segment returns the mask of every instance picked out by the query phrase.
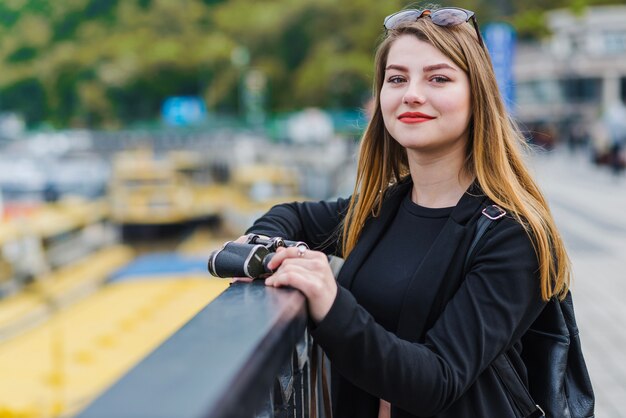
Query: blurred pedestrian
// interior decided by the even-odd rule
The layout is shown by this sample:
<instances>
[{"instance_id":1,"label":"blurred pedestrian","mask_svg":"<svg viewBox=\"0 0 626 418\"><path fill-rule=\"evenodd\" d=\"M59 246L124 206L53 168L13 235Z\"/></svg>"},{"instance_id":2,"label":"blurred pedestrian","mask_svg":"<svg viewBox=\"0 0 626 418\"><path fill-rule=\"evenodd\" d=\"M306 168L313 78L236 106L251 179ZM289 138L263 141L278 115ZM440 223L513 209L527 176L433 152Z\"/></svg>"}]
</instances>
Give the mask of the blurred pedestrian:
<instances>
[{"instance_id":1,"label":"blurred pedestrian","mask_svg":"<svg viewBox=\"0 0 626 418\"><path fill-rule=\"evenodd\" d=\"M597 166L608 165L609 161L610 138L610 134L607 127L602 118L598 117L591 125L591 144L592 160Z\"/></svg>"},{"instance_id":2,"label":"blurred pedestrian","mask_svg":"<svg viewBox=\"0 0 626 418\"><path fill-rule=\"evenodd\" d=\"M299 288L306 297L312 324L311 333L332 362L333 409L336 417L380 418L384 417L497 418L522 417L521 412L504 387L501 379L490 364L505 351L514 370L524 379L528 372L521 356L521 338L544 308L547 299L567 293L571 264L544 197L526 169L521 152L523 137L508 118L473 12L455 7L430 10L403 10L384 19L386 35L377 50L373 114L361 142L356 185L352 197L335 201L290 203L276 206L255 222L248 232L308 242L311 249L279 248L269 267L276 270L265 282L267 286ZM496 208L500 218L473 249L469 250L484 208ZM437 312L437 294L450 283L460 283L451 298ZM347 259L335 281L327 257L330 253Z\"/></svg>"},{"instance_id":3,"label":"blurred pedestrian","mask_svg":"<svg viewBox=\"0 0 626 418\"><path fill-rule=\"evenodd\" d=\"M619 175L623 170L626 163L624 156L624 145L626 142L626 108L623 103L618 101L611 104L608 108L603 117L603 121L606 126L609 140L609 163L614 174Z\"/></svg>"}]
</instances>

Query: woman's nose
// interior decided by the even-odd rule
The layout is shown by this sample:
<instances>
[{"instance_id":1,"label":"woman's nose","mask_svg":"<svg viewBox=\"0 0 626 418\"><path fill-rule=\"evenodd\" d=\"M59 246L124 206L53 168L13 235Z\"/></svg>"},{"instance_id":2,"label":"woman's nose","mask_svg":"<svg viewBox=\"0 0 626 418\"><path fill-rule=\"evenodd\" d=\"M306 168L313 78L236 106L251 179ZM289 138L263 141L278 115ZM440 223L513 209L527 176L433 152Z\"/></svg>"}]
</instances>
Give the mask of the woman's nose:
<instances>
[{"instance_id":1,"label":"woman's nose","mask_svg":"<svg viewBox=\"0 0 626 418\"><path fill-rule=\"evenodd\" d=\"M403 97L403 103L408 104L422 104L425 102L425 98L423 94L420 90L421 90L417 84L418 83L410 83L407 88Z\"/></svg>"}]
</instances>

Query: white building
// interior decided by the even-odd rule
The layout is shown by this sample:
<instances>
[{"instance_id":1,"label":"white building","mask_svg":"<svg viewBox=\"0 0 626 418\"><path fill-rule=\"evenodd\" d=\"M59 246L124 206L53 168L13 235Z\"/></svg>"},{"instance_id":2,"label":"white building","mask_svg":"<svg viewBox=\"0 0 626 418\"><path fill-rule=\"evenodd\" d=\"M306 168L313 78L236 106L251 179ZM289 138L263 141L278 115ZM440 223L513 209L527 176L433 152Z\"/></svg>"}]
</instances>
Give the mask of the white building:
<instances>
[{"instance_id":1,"label":"white building","mask_svg":"<svg viewBox=\"0 0 626 418\"><path fill-rule=\"evenodd\" d=\"M626 6L596 6L586 9L581 15L575 15L569 10L558 10L546 13L547 23L553 35L540 44L532 45L518 45L514 71L516 83L516 117L524 123L545 123L569 126L572 122L592 123L610 104L620 100L626 103Z\"/></svg>"}]
</instances>

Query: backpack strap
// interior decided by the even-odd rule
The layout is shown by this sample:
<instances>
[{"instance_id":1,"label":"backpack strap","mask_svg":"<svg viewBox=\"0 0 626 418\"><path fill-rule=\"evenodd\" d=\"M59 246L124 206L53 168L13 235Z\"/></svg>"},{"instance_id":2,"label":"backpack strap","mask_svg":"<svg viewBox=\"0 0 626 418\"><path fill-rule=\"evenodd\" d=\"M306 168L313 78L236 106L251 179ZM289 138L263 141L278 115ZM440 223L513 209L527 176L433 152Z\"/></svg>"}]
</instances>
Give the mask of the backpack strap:
<instances>
[{"instance_id":1,"label":"backpack strap","mask_svg":"<svg viewBox=\"0 0 626 418\"><path fill-rule=\"evenodd\" d=\"M534 401L522 380L512 365L506 351L496 358L491 365L508 393L513 402L522 414L524 418L537 418L546 416L544 412ZM494 204L483 209L482 215L477 222L476 232L466 256L464 266L464 276L466 273L473 256L477 245L488 230L492 228L498 220L506 215L506 211Z\"/></svg>"},{"instance_id":2,"label":"backpack strap","mask_svg":"<svg viewBox=\"0 0 626 418\"><path fill-rule=\"evenodd\" d=\"M465 278L469 264L472 258L478 243L488 230L500 219L507 213L496 205L489 205L483 209L482 214L477 221L476 232L465 258L462 274L457 281L444 281L441 285L436 295L433 300L429 313L426 319L424 329L429 329L437 320L442 313L447 303L453 296L456 291Z\"/></svg>"},{"instance_id":3,"label":"backpack strap","mask_svg":"<svg viewBox=\"0 0 626 418\"><path fill-rule=\"evenodd\" d=\"M482 212L482 216L478 219L477 224L476 233L466 255L464 266L464 274L467 273L468 266L473 256L473 254L478 243L485 233L495 225L495 221L499 220L506 215L506 211L494 204L484 208Z\"/></svg>"},{"instance_id":4,"label":"backpack strap","mask_svg":"<svg viewBox=\"0 0 626 418\"><path fill-rule=\"evenodd\" d=\"M506 352L500 355L492 362L491 366L500 380L511 400L524 418L538 418L545 417L545 413L541 407L534 401L526 386L512 364Z\"/></svg>"}]
</instances>

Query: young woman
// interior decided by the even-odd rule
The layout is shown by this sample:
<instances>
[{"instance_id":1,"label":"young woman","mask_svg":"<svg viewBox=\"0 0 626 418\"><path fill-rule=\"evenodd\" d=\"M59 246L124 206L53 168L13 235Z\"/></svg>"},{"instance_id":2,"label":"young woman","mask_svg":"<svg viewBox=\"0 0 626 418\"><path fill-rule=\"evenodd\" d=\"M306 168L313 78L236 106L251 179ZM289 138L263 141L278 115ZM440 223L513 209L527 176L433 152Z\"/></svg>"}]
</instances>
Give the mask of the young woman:
<instances>
[{"instance_id":1,"label":"young woman","mask_svg":"<svg viewBox=\"0 0 626 418\"><path fill-rule=\"evenodd\" d=\"M499 93L490 60L471 11L449 8L430 11L405 10L385 19L386 36L379 47L375 61L375 109L361 143L356 184L352 198L328 202L293 203L276 206L254 224L248 232L309 242L311 250L281 247L269 266L278 270L264 282L269 286L293 286L305 294L314 326L311 333L331 361L333 373L332 392L335 417L389 417L504 418L521 416L489 364L506 350L519 376L526 376L519 340L551 297L566 294L571 266L545 200L524 166L520 151L523 139L508 118ZM480 241L467 268L464 263L483 209L494 203L507 212ZM450 280L461 283L439 316L429 316L439 287ZM333 278L326 254L342 255L346 260L337 280Z\"/></svg>"}]
</instances>

